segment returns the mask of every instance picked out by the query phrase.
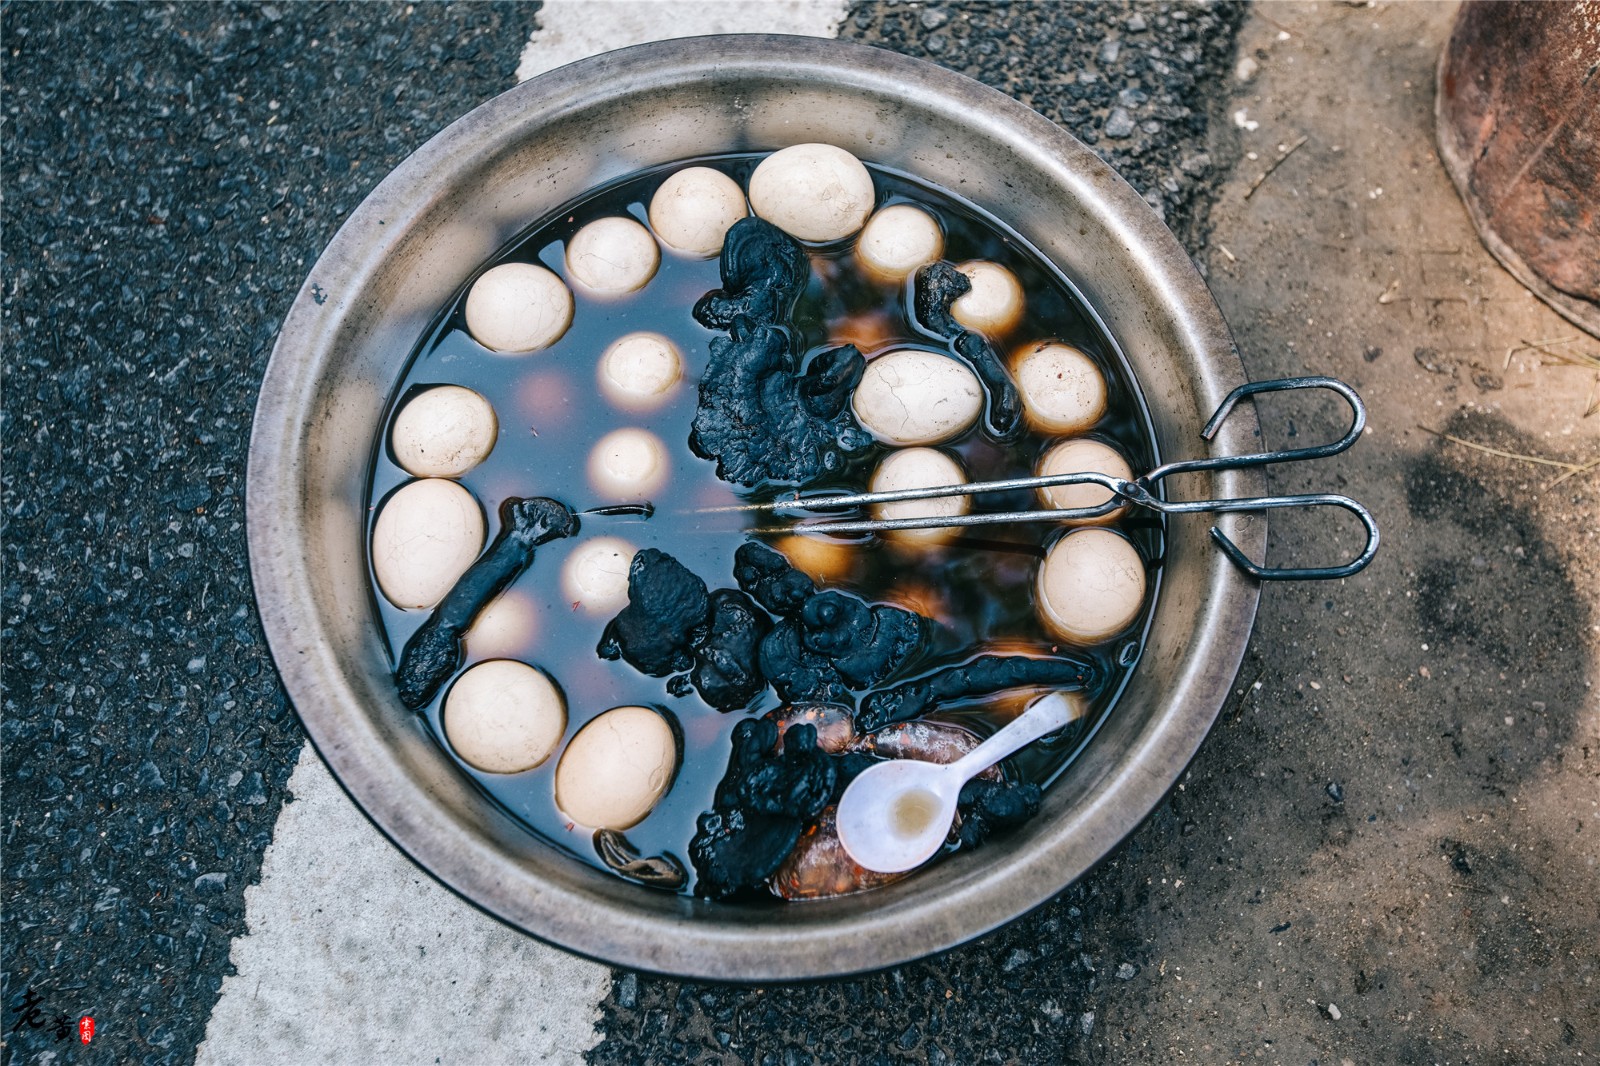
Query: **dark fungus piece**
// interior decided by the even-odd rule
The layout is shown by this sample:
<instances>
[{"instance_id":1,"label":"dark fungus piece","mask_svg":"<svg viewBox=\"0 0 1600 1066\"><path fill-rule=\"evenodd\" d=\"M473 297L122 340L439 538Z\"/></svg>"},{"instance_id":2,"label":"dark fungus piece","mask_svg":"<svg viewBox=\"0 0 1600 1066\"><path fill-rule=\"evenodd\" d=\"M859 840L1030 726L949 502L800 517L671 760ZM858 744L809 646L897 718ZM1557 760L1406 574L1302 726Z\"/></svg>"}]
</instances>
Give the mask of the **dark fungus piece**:
<instances>
[{"instance_id":1,"label":"dark fungus piece","mask_svg":"<svg viewBox=\"0 0 1600 1066\"><path fill-rule=\"evenodd\" d=\"M810 265L804 249L783 231L756 216L748 216L735 223L726 233L719 266L723 288L706 294L693 309L694 318L709 329L728 329L741 316L756 324L777 324L788 319L794 302L809 280Z\"/></svg>"},{"instance_id":2,"label":"dark fungus piece","mask_svg":"<svg viewBox=\"0 0 1600 1066\"><path fill-rule=\"evenodd\" d=\"M467 570L404 647L395 675L400 700L412 711L425 706L460 665L463 654L462 639L481 610L532 563L537 546L578 532L578 518L564 505L550 498L506 498L499 509L501 528L493 543Z\"/></svg>"},{"instance_id":3,"label":"dark fungus piece","mask_svg":"<svg viewBox=\"0 0 1600 1066\"><path fill-rule=\"evenodd\" d=\"M942 702L983 695L1018 687L1047 686L1058 689L1083 690L1094 682L1097 670L1089 660L1068 654L1057 654L1047 658L1040 657L983 655L957 666L949 667L895 687L873 693L864 699L857 715L857 729L864 734L894 722L906 721L923 716Z\"/></svg>"},{"instance_id":4,"label":"dark fungus piece","mask_svg":"<svg viewBox=\"0 0 1600 1066\"><path fill-rule=\"evenodd\" d=\"M782 735L781 752L777 724L770 718L743 719L734 729L728 767L715 793L714 805L717 809L744 808L761 814L790 816L802 819L814 817L826 803L835 783L832 759L818 747L816 728L809 724L792 725Z\"/></svg>"},{"instance_id":5,"label":"dark fungus piece","mask_svg":"<svg viewBox=\"0 0 1600 1066\"><path fill-rule=\"evenodd\" d=\"M812 596L802 608L800 619L804 629L803 641L808 650L829 657L842 678L853 688L862 688L878 683L894 673L916 649L922 638L922 619L914 613L886 605L869 605L858 597L838 591L824 591Z\"/></svg>"},{"instance_id":6,"label":"dark fungus piece","mask_svg":"<svg viewBox=\"0 0 1600 1066\"><path fill-rule=\"evenodd\" d=\"M958 811L962 817L958 836L962 847L977 848L995 831L1020 825L1036 815L1041 805L1041 789L1036 783L1012 783L974 778L964 785L958 797Z\"/></svg>"},{"instance_id":7,"label":"dark fungus piece","mask_svg":"<svg viewBox=\"0 0 1600 1066\"><path fill-rule=\"evenodd\" d=\"M917 320L924 329L947 340L953 353L971 365L984 387L987 399L986 424L990 433L999 440L1011 440L1022 428L1022 406L1019 393L1007 369L985 337L960 325L951 312L952 303L971 289L970 280L949 263L940 261L921 268L915 277L913 302Z\"/></svg>"},{"instance_id":8,"label":"dark fungus piece","mask_svg":"<svg viewBox=\"0 0 1600 1066\"><path fill-rule=\"evenodd\" d=\"M690 845L690 857L698 876L695 893L713 899L723 899L745 890L761 887L795 847L803 825L799 818L762 815L736 808L706 812L698 819L696 835Z\"/></svg>"},{"instance_id":9,"label":"dark fungus piece","mask_svg":"<svg viewBox=\"0 0 1600 1066\"><path fill-rule=\"evenodd\" d=\"M669 554L653 549L645 549L635 554L629 569L629 602L606 627L596 652L608 661L620 658L646 674L658 677L689 670L695 666L693 648L706 633L712 606L705 583Z\"/></svg>"},{"instance_id":10,"label":"dark fungus piece","mask_svg":"<svg viewBox=\"0 0 1600 1066\"><path fill-rule=\"evenodd\" d=\"M750 487L766 482L806 483L843 468L848 456L869 446L873 439L856 422L848 404L841 404L830 415L816 413L831 407L840 381L859 377L865 366L860 353L850 346L813 358L814 373L799 374L785 330L741 317L733 320L730 335L712 340L707 370L699 385L699 402L688 443L698 456L716 461L719 478Z\"/></svg>"},{"instance_id":11,"label":"dark fungus piece","mask_svg":"<svg viewBox=\"0 0 1600 1066\"><path fill-rule=\"evenodd\" d=\"M645 886L671 891L680 890L687 881L687 872L679 860L669 854L650 857L643 856L621 832L613 829L598 829L593 839L596 852L606 867L626 879Z\"/></svg>"},{"instance_id":12,"label":"dark fungus piece","mask_svg":"<svg viewBox=\"0 0 1600 1066\"><path fill-rule=\"evenodd\" d=\"M799 612L805 603L817 590L811 578L793 566L783 554L768 546L755 541L746 541L736 552L734 573L738 584L762 606L775 615L788 616Z\"/></svg>"},{"instance_id":13,"label":"dark fungus piece","mask_svg":"<svg viewBox=\"0 0 1600 1066\"><path fill-rule=\"evenodd\" d=\"M722 712L743 707L768 685L759 667L759 648L771 625L767 617L745 593L732 589L720 589L709 594L711 609L709 630L694 652L695 661L690 680L706 702Z\"/></svg>"}]
</instances>

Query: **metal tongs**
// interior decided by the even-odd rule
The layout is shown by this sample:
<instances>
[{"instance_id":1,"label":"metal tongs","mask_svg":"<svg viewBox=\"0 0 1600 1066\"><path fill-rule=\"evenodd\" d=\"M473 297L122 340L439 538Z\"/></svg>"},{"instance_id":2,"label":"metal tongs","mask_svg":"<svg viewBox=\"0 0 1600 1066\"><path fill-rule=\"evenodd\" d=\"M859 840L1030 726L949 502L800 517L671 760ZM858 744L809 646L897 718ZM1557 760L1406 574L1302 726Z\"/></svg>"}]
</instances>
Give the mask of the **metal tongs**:
<instances>
[{"instance_id":1,"label":"metal tongs","mask_svg":"<svg viewBox=\"0 0 1600 1066\"><path fill-rule=\"evenodd\" d=\"M1109 490L1114 497L1094 507L1031 510L899 519L802 519L784 532L837 535L875 533L892 530L1060 521L1100 517L1129 503L1165 514L1206 512L1227 513L1299 507L1333 506L1345 509L1359 518L1368 533L1364 548L1354 560L1341 566L1301 568L1267 567L1254 563L1217 526L1210 529L1211 537L1234 564L1260 580L1323 580L1347 577L1365 568L1376 554L1381 536L1372 514L1359 502L1340 494L1305 494L1171 502L1158 496L1161 482L1174 475L1206 471L1235 470L1330 457L1346 450L1361 436L1366 422L1366 407L1351 386L1329 376L1305 376L1243 384L1222 401L1200 434L1210 441L1241 399L1264 393L1318 388L1331 390L1344 398L1352 409L1352 425L1338 441L1322 445L1244 455L1184 460L1163 464L1132 481L1093 471L925 488L792 499L716 510L781 512L834 510L903 501L1035 489L1074 484L1097 484Z\"/></svg>"}]
</instances>

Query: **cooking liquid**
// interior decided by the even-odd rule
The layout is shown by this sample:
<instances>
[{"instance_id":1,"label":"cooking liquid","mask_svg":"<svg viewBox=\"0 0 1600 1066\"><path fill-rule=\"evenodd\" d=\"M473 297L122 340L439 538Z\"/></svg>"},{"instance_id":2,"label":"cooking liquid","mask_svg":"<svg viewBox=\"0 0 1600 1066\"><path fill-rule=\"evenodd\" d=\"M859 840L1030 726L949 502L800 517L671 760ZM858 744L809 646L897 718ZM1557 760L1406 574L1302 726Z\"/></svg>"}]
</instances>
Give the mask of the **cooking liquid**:
<instances>
[{"instance_id":1,"label":"cooking liquid","mask_svg":"<svg viewBox=\"0 0 1600 1066\"><path fill-rule=\"evenodd\" d=\"M595 650L611 614L592 615L564 600L560 577L565 557L587 537L605 535L669 552L714 589L735 587L732 556L754 526L776 524L758 514L695 514L698 509L774 499L793 485L741 489L717 479L714 463L693 455L687 443L711 340L721 335L694 322L690 309L703 294L721 286L717 260L689 260L663 249L659 272L640 292L599 300L574 287L573 325L555 346L527 355L499 355L474 342L464 326L465 285L422 340L394 394L372 462L368 535L382 500L411 478L393 460L386 432L394 414L413 393L438 384L460 384L484 394L497 412L501 431L491 456L459 479L486 511L488 543L497 534L499 504L507 497L550 496L577 510L615 503L590 487L585 468L592 445L612 429L642 425L663 440L673 469L649 519L626 515L584 515L579 536L546 544L509 592L532 599L538 611L532 635L516 650L489 656L475 650L469 632L463 668L490 657L518 658L547 672L566 695L568 722L561 746L539 767L517 774L489 774L455 761L486 793L541 838L602 869L588 828L572 825L554 804L554 772L565 744L589 720L611 707L640 703L668 710L681 729L683 762L671 791L626 837L645 855L672 853L691 871L687 848L726 768L733 725L782 703L768 687L746 712L719 713L693 693L681 698L624 662L601 660ZM1041 523L973 529L943 548L909 551L871 538L852 546L847 574L821 584L918 611L938 623L898 681L983 653L1050 652L1058 645L1035 618L1033 582L1044 548L1062 527ZM944 192L870 164L882 206L908 201L935 215L946 230L946 260L989 259L1009 267L1020 280L1028 302L1022 323L1005 338L990 338L1002 358L1031 341L1059 338L1094 358L1108 381L1108 412L1092 432L1125 454L1137 474L1156 465L1147 413L1118 350L1070 284L1003 224ZM812 276L791 320L801 350L808 354L854 342L868 357L909 346L948 355L947 347L920 334L909 320L910 286L878 283L856 269L848 241L812 252ZM1158 517L1137 511L1117 524L1146 559L1149 579L1144 613L1125 638L1075 653L1096 659L1108 679L1089 695L1089 713L1061 734L1032 745L1011 759L1012 774L1047 785L1064 771L1111 707L1132 670L1158 585L1163 531ZM626 214L648 226L647 204L669 174L688 165L713 166L745 185L761 154L743 154L676 162L599 190L533 226L483 269L510 261L540 263L565 278L564 242L594 218ZM685 375L669 402L647 415L618 411L598 394L595 363L606 347L625 334L643 330L665 335L682 353ZM1009 446L985 438L980 424L940 449L957 456L972 482L1029 476L1051 440L1029 433ZM1021 709L1015 692L947 704L935 715L987 736ZM430 612L395 608L371 582L373 599L393 660ZM866 448L835 480L805 490L863 491L886 446ZM975 497L974 511L1028 509L1039 506L1031 492ZM449 752L439 720L448 684L421 714L433 736Z\"/></svg>"}]
</instances>

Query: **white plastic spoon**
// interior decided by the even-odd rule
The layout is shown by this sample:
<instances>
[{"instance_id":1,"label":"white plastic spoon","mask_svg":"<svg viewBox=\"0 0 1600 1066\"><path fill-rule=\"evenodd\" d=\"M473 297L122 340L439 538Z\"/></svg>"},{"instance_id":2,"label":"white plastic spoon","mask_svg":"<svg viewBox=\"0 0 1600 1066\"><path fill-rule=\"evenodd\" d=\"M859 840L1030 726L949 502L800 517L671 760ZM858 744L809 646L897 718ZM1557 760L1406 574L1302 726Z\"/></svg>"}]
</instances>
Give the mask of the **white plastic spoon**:
<instances>
[{"instance_id":1,"label":"white plastic spoon","mask_svg":"<svg viewBox=\"0 0 1600 1066\"><path fill-rule=\"evenodd\" d=\"M1065 693L1053 693L1036 700L1024 712L955 763L943 764L900 758L869 767L851 782L838 803L836 822L840 841L853 860L863 868L882 873L907 871L932 858L946 838L956 811L959 793L965 781L1036 740L1065 726L1080 714L1075 701Z\"/></svg>"}]
</instances>

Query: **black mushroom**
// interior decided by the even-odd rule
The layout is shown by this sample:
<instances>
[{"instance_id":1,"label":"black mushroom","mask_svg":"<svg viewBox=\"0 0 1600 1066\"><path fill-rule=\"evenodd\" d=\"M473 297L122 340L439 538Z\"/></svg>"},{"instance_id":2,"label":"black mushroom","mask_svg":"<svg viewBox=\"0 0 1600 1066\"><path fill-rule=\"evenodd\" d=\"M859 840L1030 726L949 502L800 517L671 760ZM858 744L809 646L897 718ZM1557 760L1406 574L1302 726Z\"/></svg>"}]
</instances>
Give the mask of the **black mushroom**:
<instances>
[{"instance_id":1,"label":"black mushroom","mask_svg":"<svg viewBox=\"0 0 1600 1066\"><path fill-rule=\"evenodd\" d=\"M720 262L724 288L707 294L694 308L695 319L710 328L726 329L729 336L713 339L689 442L695 454L716 462L719 478L748 487L770 482L804 484L844 468L848 456L869 446L873 438L857 424L847 402L865 367L864 357L851 345L815 354L803 368L786 327L795 300L809 276L809 261L795 240L759 218L747 217L729 229Z\"/></svg>"},{"instance_id":2,"label":"black mushroom","mask_svg":"<svg viewBox=\"0 0 1600 1066\"><path fill-rule=\"evenodd\" d=\"M986 428L997 440L1013 439L1021 430L1023 410L1019 392L1007 369L984 336L961 325L951 313L952 303L971 289L971 281L948 262L936 262L920 269L915 276L913 303L917 322L926 331L947 341L953 354L967 362L978 376L986 394Z\"/></svg>"},{"instance_id":3,"label":"black mushroom","mask_svg":"<svg viewBox=\"0 0 1600 1066\"><path fill-rule=\"evenodd\" d=\"M692 686L709 705L725 711L742 707L767 686L759 666L759 649L771 623L746 594L732 588L708 592L705 583L668 553L646 548L635 555L629 569L629 602L605 628L597 653L607 660L622 659L640 671L657 677L677 674L667 686L674 695L686 695Z\"/></svg>"},{"instance_id":4,"label":"black mushroom","mask_svg":"<svg viewBox=\"0 0 1600 1066\"><path fill-rule=\"evenodd\" d=\"M1097 672L1091 660L1070 654L1057 653L1047 657L982 655L958 665L942 668L920 678L870 694L862 702L855 724L861 733L870 733L891 723L911 720L927 714L943 702L990 694L1008 689L1041 686L1073 691L1086 689L1095 683Z\"/></svg>"},{"instance_id":5,"label":"black mushroom","mask_svg":"<svg viewBox=\"0 0 1600 1066\"><path fill-rule=\"evenodd\" d=\"M538 545L575 534L579 525L577 516L564 505L550 498L507 498L500 507L501 528L493 543L464 573L404 647L395 675L400 700L413 711L426 705L461 664L463 655L462 640L480 612L532 563Z\"/></svg>"},{"instance_id":6,"label":"black mushroom","mask_svg":"<svg viewBox=\"0 0 1600 1066\"><path fill-rule=\"evenodd\" d=\"M735 725L728 768L717 789L712 810L701 815L689 853L698 877L696 893L716 900L761 887L795 847L803 826L816 817L834 796L836 773L833 758L818 747L816 729L807 723L791 726L784 734L781 752L777 724L768 718L748 718Z\"/></svg>"},{"instance_id":7,"label":"black mushroom","mask_svg":"<svg viewBox=\"0 0 1600 1066\"><path fill-rule=\"evenodd\" d=\"M850 690L867 688L888 678L916 652L923 638L923 620L919 615L887 605L873 605L856 596L836 590L821 591L779 553L757 542L747 542L736 552L735 575L742 588L780 619L761 643L761 669L784 702L850 703Z\"/></svg>"}]
</instances>

